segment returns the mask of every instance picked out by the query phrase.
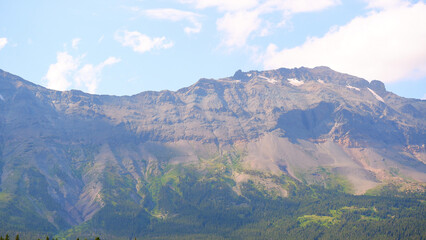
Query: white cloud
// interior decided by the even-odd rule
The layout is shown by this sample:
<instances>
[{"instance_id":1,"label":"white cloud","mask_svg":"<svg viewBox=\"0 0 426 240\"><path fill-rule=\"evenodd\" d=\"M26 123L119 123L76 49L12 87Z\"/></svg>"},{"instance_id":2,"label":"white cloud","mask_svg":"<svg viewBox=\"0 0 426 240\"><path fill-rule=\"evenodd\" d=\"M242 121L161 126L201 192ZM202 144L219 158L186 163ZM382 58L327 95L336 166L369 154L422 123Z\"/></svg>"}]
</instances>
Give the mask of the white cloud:
<instances>
[{"instance_id":1,"label":"white cloud","mask_svg":"<svg viewBox=\"0 0 426 240\"><path fill-rule=\"evenodd\" d=\"M194 33L198 33L201 31L202 25L198 19L202 16L200 15L192 12L179 10L175 9L166 8L164 9L153 9L145 10L144 9L143 14L151 18L158 19L167 20L175 22L185 20L190 22L194 26L190 27L186 27L185 26L184 31L189 34Z\"/></svg>"},{"instance_id":2,"label":"white cloud","mask_svg":"<svg viewBox=\"0 0 426 240\"><path fill-rule=\"evenodd\" d=\"M81 89L82 84L89 93L95 93L101 81L102 70L106 67L115 64L121 61L121 59L113 57L106 58L106 60L95 66L92 64L86 64L80 68L81 62L85 57L85 55L74 57L64 50L63 52L57 52L57 62L50 65L46 75L42 78L47 81L47 87L51 89L62 91L70 89L71 87L75 87Z\"/></svg>"},{"instance_id":3,"label":"white cloud","mask_svg":"<svg viewBox=\"0 0 426 240\"><path fill-rule=\"evenodd\" d=\"M222 45L230 48L247 46L247 40L251 37L266 36L272 28L282 27L287 20L294 14L298 13L320 11L333 6L340 4L340 0L232 0L180 0L181 3L191 4L197 8L201 9L208 8L217 8L217 11L224 12L224 16L217 20L217 29L222 35ZM281 23L273 25L266 20L268 16L275 13L280 13L282 17Z\"/></svg>"},{"instance_id":4,"label":"white cloud","mask_svg":"<svg viewBox=\"0 0 426 240\"><path fill-rule=\"evenodd\" d=\"M140 33L136 31L131 32L126 30L124 31L116 32L115 39L119 42L124 46L131 47L135 52L144 53L150 51L154 49L166 49L171 48L174 44L170 41L166 41L166 37L160 37L152 38L146 35Z\"/></svg>"},{"instance_id":5,"label":"white cloud","mask_svg":"<svg viewBox=\"0 0 426 240\"><path fill-rule=\"evenodd\" d=\"M299 13L310 12L321 11L328 8L341 4L341 0L266 0L260 5L260 9L261 9L265 12L277 11L281 11L287 14L294 14Z\"/></svg>"},{"instance_id":6,"label":"white cloud","mask_svg":"<svg viewBox=\"0 0 426 240\"><path fill-rule=\"evenodd\" d=\"M140 10L140 8L135 6L130 6L132 7L122 7L124 8L134 12L139 12Z\"/></svg>"},{"instance_id":7,"label":"white cloud","mask_svg":"<svg viewBox=\"0 0 426 240\"><path fill-rule=\"evenodd\" d=\"M376 9L386 9L400 7L409 5L409 2L401 0L363 0L368 4L367 8Z\"/></svg>"},{"instance_id":8,"label":"white cloud","mask_svg":"<svg viewBox=\"0 0 426 240\"><path fill-rule=\"evenodd\" d=\"M78 46L81 40L80 38L74 38L72 41L72 48L74 49L78 49Z\"/></svg>"},{"instance_id":9,"label":"white cloud","mask_svg":"<svg viewBox=\"0 0 426 240\"><path fill-rule=\"evenodd\" d=\"M114 57L110 57L103 62L95 66L91 64L87 64L77 71L74 78L77 87L80 87L82 83L87 89L89 93L95 93L101 81L101 75L102 71L106 66L115 64L121 61L120 59Z\"/></svg>"},{"instance_id":10,"label":"white cloud","mask_svg":"<svg viewBox=\"0 0 426 240\"><path fill-rule=\"evenodd\" d=\"M190 34L194 33L198 33L200 32L202 28L202 24L198 22L194 22L194 26L192 27L185 27L184 29L185 33Z\"/></svg>"},{"instance_id":11,"label":"white cloud","mask_svg":"<svg viewBox=\"0 0 426 240\"><path fill-rule=\"evenodd\" d=\"M229 12L265 9L270 9L267 11L277 11L284 10L290 13L296 13L318 11L340 4L342 2L339 0L232 0L234 1L226 0L180 0L181 3L191 4L200 9L214 7L221 11L225 12ZM386 0L374 0L377 1L388 1ZM388 0L391 1L397 1L395 0Z\"/></svg>"},{"instance_id":12,"label":"white cloud","mask_svg":"<svg viewBox=\"0 0 426 240\"><path fill-rule=\"evenodd\" d=\"M106 66L115 64L121 62L121 59L114 57L109 57L109 58L104 61L104 62L99 65L99 66L103 67L102 68Z\"/></svg>"},{"instance_id":13,"label":"white cloud","mask_svg":"<svg viewBox=\"0 0 426 240\"><path fill-rule=\"evenodd\" d=\"M68 89L73 83L68 79L72 74L78 67L80 63L80 58L75 58L66 52L57 52L57 62L50 65L47 73L44 77L45 80L47 80L47 87L56 90L62 91Z\"/></svg>"},{"instance_id":14,"label":"white cloud","mask_svg":"<svg viewBox=\"0 0 426 240\"><path fill-rule=\"evenodd\" d=\"M8 42L7 38L0 38L0 50L5 47L5 46Z\"/></svg>"},{"instance_id":15,"label":"white cloud","mask_svg":"<svg viewBox=\"0 0 426 240\"><path fill-rule=\"evenodd\" d=\"M426 92L421 99L424 100L426 100Z\"/></svg>"},{"instance_id":16,"label":"white cloud","mask_svg":"<svg viewBox=\"0 0 426 240\"><path fill-rule=\"evenodd\" d=\"M217 20L217 29L224 34L222 44L229 47L241 47L245 45L248 37L255 31L260 27L261 21L259 18L258 13L254 11L249 12L247 11L237 11L239 12L228 13L222 18Z\"/></svg>"},{"instance_id":17,"label":"white cloud","mask_svg":"<svg viewBox=\"0 0 426 240\"><path fill-rule=\"evenodd\" d=\"M365 16L356 18L346 25L330 31L324 36L319 38L309 38L303 45L296 47L279 51L276 45L270 44L264 58L264 68L270 68L307 66L305 67L328 66L339 71L352 74L372 80L377 79L387 82L397 81L402 79L426 76L426 46L425 42L426 36L426 6L423 2L412 5L402 5L397 8L392 7L378 12L372 12Z\"/></svg>"},{"instance_id":18,"label":"white cloud","mask_svg":"<svg viewBox=\"0 0 426 240\"><path fill-rule=\"evenodd\" d=\"M195 5L196 8L202 9L211 7L215 7L219 9L221 11L234 11L247 10L252 8L258 5L258 0L180 0L181 3L191 4Z\"/></svg>"}]
</instances>

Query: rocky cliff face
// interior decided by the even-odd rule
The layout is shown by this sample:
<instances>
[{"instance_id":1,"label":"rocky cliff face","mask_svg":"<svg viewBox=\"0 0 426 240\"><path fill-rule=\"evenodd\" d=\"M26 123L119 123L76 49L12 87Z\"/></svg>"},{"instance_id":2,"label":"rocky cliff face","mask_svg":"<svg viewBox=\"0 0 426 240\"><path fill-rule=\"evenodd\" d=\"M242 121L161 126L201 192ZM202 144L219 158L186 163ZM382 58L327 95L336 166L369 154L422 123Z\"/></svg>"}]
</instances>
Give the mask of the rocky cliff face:
<instances>
[{"instance_id":1,"label":"rocky cliff face","mask_svg":"<svg viewBox=\"0 0 426 240\"><path fill-rule=\"evenodd\" d=\"M19 196L28 207L58 228L74 225L90 219L102 208L124 195L133 202L147 204L155 194L148 189L154 176L162 176L175 166L195 166L200 171L211 169L212 159L219 171L229 165L219 165L238 157L238 167L232 167L226 173L236 183L232 190L241 195L239 185L249 180L285 197L288 189L273 181L273 176L283 175L307 184L329 184L338 178L347 187L347 191L358 194L387 183L397 183L410 188L423 189L426 178L426 101L402 98L386 90L384 84L378 81L369 82L363 79L336 72L326 67L311 68L305 68L264 71L236 72L234 76L221 79L202 79L193 85L176 91L145 92L132 96L112 96L92 95L77 91L53 91L33 84L6 72L0 71L0 202L6 203Z\"/></svg>"}]
</instances>

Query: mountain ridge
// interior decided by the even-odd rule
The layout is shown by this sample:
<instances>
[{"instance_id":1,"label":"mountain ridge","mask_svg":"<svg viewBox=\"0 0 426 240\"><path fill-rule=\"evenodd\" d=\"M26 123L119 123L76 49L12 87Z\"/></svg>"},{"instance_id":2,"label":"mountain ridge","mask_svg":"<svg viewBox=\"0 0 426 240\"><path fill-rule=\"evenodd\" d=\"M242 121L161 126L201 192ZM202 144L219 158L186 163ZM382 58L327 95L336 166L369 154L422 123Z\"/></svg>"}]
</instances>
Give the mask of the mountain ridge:
<instances>
[{"instance_id":1,"label":"mountain ridge","mask_svg":"<svg viewBox=\"0 0 426 240\"><path fill-rule=\"evenodd\" d=\"M291 69L283 68L272 70L259 71L255 70L247 72L243 72L242 70L237 70L233 76L219 79L207 78L202 78L193 84L191 85L196 85L199 81L208 80L213 80L218 81L225 79L232 79L237 80L240 78L249 79L251 78L246 75L255 73L258 74L263 72L282 71L297 70L292 76L300 76L300 71L298 75L298 71L309 70L316 74L320 74L317 76L321 76L321 73L327 72L331 72L337 75L345 76L363 83L359 84L363 87L368 86L373 86L372 89L379 91L386 91L384 83L378 80L373 80L370 82L362 78L355 77L349 74L341 73L336 72L330 68L325 66L319 66L321 67L309 68L304 67ZM140 94L158 92L178 92L189 87L183 87L174 91L166 89L157 91L155 90L150 90L144 91L131 95L125 95L103 94L91 94L77 89L73 89L62 91L50 89L34 83L4 70L0 69L0 73L3 78L7 78L14 81L20 81L33 87L42 88L46 90L54 91L59 92L80 92L86 94L100 96L123 97L133 97Z\"/></svg>"},{"instance_id":2,"label":"mountain ridge","mask_svg":"<svg viewBox=\"0 0 426 240\"><path fill-rule=\"evenodd\" d=\"M305 68L262 71L236 72L233 76L219 79L201 79L192 85L175 91L149 91L129 96L93 95L74 90L61 92L44 88L5 72L0 71L0 134L0 190L8 196L21 196L28 204L27 212L35 212L59 230L91 221L107 207L123 201L135 207L142 206L151 214L167 215L158 197L164 186L174 194L180 195L177 173L191 167L196 172L216 172L234 194L242 197L246 183L252 183L274 196L288 197L292 181L310 185L339 186L356 195L389 184L398 184L404 189L423 191L426 179L426 155L425 151L426 125L426 101L403 98L387 91L383 83L376 81L369 82L361 78L336 72L325 66L311 69Z\"/></svg>"}]
</instances>

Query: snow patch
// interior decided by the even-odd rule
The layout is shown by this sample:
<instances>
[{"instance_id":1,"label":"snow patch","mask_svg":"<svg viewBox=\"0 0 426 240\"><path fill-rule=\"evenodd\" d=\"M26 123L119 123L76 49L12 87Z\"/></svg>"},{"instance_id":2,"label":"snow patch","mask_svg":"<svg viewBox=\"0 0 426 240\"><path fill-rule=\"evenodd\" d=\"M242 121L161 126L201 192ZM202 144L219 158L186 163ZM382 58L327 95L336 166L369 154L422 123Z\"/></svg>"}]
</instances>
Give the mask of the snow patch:
<instances>
[{"instance_id":1,"label":"snow patch","mask_svg":"<svg viewBox=\"0 0 426 240\"><path fill-rule=\"evenodd\" d=\"M350 89L357 90L355 91L360 91L360 88L354 87L349 85L345 86Z\"/></svg>"},{"instance_id":2,"label":"snow patch","mask_svg":"<svg viewBox=\"0 0 426 240\"><path fill-rule=\"evenodd\" d=\"M235 83L240 83L241 81L242 80L227 79L217 79L216 81L220 82Z\"/></svg>"},{"instance_id":3,"label":"snow patch","mask_svg":"<svg viewBox=\"0 0 426 240\"><path fill-rule=\"evenodd\" d=\"M384 102L384 99L381 97L371 89L369 87L368 89L375 97L378 101Z\"/></svg>"},{"instance_id":4,"label":"snow patch","mask_svg":"<svg viewBox=\"0 0 426 240\"><path fill-rule=\"evenodd\" d=\"M259 77L264 79L270 83L274 84L278 82L277 80L268 78L264 76L259 76Z\"/></svg>"},{"instance_id":5,"label":"snow patch","mask_svg":"<svg viewBox=\"0 0 426 240\"><path fill-rule=\"evenodd\" d=\"M247 76L250 77L253 75L251 73L247 73Z\"/></svg>"},{"instance_id":6,"label":"snow patch","mask_svg":"<svg viewBox=\"0 0 426 240\"><path fill-rule=\"evenodd\" d=\"M304 84L304 81L301 81L295 78L290 78L288 79L287 79L291 85L298 86L300 86Z\"/></svg>"},{"instance_id":7,"label":"snow patch","mask_svg":"<svg viewBox=\"0 0 426 240\"><path fill-rule=\"evenodd\" d=\"M322 84L326 83L322 80L320 79L319 79L316 81Z\"/></svg>"},{"instance_id":8,"label":"snow patch","mask_svg":"<svg viewBox=\"0 0 426 240\"><path fill-rule=\"evenodd\" d=\"M0 100L5 101L4 97L0 94Z\"/></svg>"}]
</instances>

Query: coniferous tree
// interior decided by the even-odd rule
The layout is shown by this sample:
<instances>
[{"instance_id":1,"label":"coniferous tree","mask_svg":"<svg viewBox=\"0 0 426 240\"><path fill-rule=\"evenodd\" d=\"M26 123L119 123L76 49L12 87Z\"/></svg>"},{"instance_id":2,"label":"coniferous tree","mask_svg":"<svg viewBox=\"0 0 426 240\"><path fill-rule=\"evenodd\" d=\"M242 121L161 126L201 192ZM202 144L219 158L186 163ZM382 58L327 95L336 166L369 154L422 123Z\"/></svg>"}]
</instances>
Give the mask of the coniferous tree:
<instances>
[{"instance_id":1,"label":"coniferous tree","mask_svg":"<svg viewBox=\"0 0 426 240\"><path fill-rule=\"evenodd\" d=\"M49 240L49 237L47 235L46 240Z\"/></svg>"},{"instance_id":2,"label":"coniferous tree","mask_svg":"<svg viewBox=\"0 0 426 240\"><path fill-rule=\"evenodd\" d=\"M0 236L0 240L4 240L2 236Z\"/></svg>"},{"instance_id":3,"label":"coniferous tree","mask_svg":"<svg viewBox=\"0 0 426 240\"><path fill-rule=\"evenodd\" d=\"M10 240L9 237L8 233L7 235L6 233L5 240Z\"/></svg>"},{"instance_id":4,"label":"coniferous tree","mask_svg":"<svg viewBox=\"0 0 426 240\"><path fill-rule=\"evenodd\" d=\"M15 240L19 240L20 238L19 239L19 234L17 234Z\"/></svg>"},{"instance_id":5,"label":"coniferous tree","mask_svg":"<svg viewBox=\"0 0 426 240\"><path fill-rule=\"evenodd\" d=\"M98 238L97 236L95 240L100 240L99 236Z\"/></svg>"}]
</instances>

